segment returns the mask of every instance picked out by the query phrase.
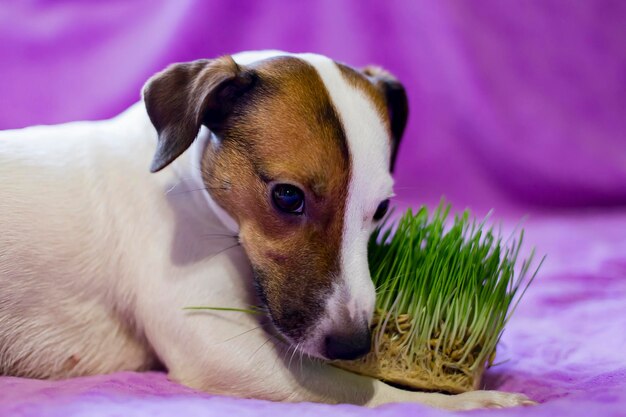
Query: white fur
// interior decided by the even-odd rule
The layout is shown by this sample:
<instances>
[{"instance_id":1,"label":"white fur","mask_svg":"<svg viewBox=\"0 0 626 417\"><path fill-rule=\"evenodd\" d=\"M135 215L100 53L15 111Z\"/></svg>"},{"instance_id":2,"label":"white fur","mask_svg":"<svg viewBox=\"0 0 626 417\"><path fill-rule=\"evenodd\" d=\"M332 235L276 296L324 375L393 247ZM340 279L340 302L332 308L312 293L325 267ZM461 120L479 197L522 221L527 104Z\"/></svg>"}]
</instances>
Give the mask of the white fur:
<instances>
[{"instance_id":1,"label":"white fur","mask_svg":"<svg viewBox=\"0 0 626 417\"><path fill-rule=\"evenodd\" d=\"M157 137L141 102L117 117L107 121L73 123L0 132L0 366L0 371L40 377L56 377L143 369L159 358L167 367L171 377L187 385L211 392L275 400L337 402L374 405L396 401L419 402L453 410L492 405L517 405L527 401L524 397L506 393L476 392L455 396L400 391L376 380L343 371L286 349L260 328L257 318L247 314L184 311L184 307L198 305L245 307L252 301L251 272L246 256L233 238L222 237L236 232L236 224L210 199L199 178L199 157L209 138L209 131L200 132L200 140L171 165L155 175L148 172ZM361 245L371 226L370 219L377 204L389 194L391 182L375 165L366 177L367 160L386 161L372 141L380 135L377 118L371 119L372 105L338 81L327 61L307 57L318 69L327 86L338 89L332 95L347 133L354 170L349 192L348 217L357 216L346 225L346 241L343 246L344 267L360 271L355 279L347 279L354 311L371 309L372 293L363 253L351 253L349 238ZM349 94L355 102L344 103L342 94ZM357 143L357 135L366 135L364 144Z\"/></svg>"}]
</instances>

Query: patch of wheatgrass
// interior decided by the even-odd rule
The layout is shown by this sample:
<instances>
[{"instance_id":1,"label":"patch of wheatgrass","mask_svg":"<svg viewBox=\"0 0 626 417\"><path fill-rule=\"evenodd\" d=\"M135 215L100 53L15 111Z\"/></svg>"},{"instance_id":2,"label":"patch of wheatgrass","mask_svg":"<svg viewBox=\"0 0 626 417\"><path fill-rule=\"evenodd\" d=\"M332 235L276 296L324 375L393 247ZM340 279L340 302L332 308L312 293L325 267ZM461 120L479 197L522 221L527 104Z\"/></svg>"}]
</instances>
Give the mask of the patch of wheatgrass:
<instances>
[{"instance_id":1,"label":"patch of wheatgrass","mask_svg":"<svg viewBox=\"0 0 626 417\"><path fill-rule=\"evenodd\" d=\"M524 235L523 230L505 241L490 227L486 227L486 219L478 224L467 210L448 222L450 207L443 202L430 214L425 206L414 212L410 208L395 224L387 220L373 233L369 242L369 259L371 275L377 290L376 310L373 324L372 351L360 360L334 362L335 366L413 389L458 393L478 388L485 368L493 363L496 348L504 328L519 301L534 278L542 262L529 274L535 250L516 267Z\"/></svg>"}]
</instances>

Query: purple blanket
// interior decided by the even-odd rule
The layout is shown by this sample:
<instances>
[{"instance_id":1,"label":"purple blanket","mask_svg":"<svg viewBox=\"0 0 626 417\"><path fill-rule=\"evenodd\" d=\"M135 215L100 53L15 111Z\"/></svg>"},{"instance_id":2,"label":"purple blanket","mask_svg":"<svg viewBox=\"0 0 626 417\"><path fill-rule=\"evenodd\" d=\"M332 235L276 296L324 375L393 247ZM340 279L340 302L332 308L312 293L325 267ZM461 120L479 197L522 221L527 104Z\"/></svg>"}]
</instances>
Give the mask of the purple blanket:
<instances>
[{"instance_id":1,"label":"purple blanket","mask_svg":"<svg viewBox=\"0 0 626 417\"><path fill-rule=\"evenodd\" d=\"M309 2L265 1L171 1L139 0L90 2L5 2L0 8L0 128L110 117L138 99L140 87L147 77L170 62L209 57L240 50L268 48L320 52L354 65L377 63L391 70L406 84L411 104L411 116L397 167L397 205L434 204L444 194L459 209L469 205L478 215L493 207L496 217L512 221L528 213L527 240L549 256L538 278L506 329L497 359L505 362L486 373L486 388L522 392L543 403L531 409L491 410L490 415L626 415L626 270L626 14L626 2L597 1L475 2L370 2L358 0ZM55 382L0 377L0 415L40 416L277 415L398 416L412 414L439 416L445 412L408 404L387 405L373 410L348 405L282 404L214 396L170 383L162 373L123 373Z\"/></svg>"}]
</instances>

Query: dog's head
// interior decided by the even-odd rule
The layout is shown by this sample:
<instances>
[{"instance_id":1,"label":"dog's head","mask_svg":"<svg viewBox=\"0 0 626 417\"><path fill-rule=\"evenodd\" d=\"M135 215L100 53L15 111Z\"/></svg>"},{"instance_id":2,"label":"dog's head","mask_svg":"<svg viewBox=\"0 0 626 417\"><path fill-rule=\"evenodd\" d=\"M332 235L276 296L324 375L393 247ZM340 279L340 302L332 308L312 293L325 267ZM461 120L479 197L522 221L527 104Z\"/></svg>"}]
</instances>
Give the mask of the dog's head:
<instances>
[{"instance_id":1,"label":"dog's head","mask_svg":"<svg viewBox=\"0 0 626 417\"><path fill-rule=\"evenodd\" d=\"M239 224L239 237L253 267L258 293L277 329L292 343L311 355L329 359L352 359L366 353L370 345L370 324L374 308L375 292L368 268L367 243L372 230L385 214L392 194L392 170L399 141L407 120L407 99L403 86L387 72L373 67L357 70L321 56L309 54L279 55L258 60L234 56L174 65L153 77L144 88L144 99L149 116L159 135L152 171L163 169L190 146L203 124L211 130L212 138L203 155L202 177L213 198Z\"/></svg>"}]
</instances>

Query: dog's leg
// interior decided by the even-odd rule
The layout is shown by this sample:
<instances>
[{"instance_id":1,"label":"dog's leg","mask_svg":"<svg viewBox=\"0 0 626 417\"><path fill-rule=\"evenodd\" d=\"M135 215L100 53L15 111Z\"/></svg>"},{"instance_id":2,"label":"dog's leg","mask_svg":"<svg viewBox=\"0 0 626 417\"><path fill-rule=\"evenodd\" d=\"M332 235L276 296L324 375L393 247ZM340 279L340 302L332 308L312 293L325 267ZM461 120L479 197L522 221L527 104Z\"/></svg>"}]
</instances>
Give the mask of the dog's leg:
<instances>
[{"instance_id":1,"label":"dog's leg","mask_svg":"<svg viewBox=\"0 0 626 417\"><path fill-rule=\"evenodd\" d=\"M491 407L505 407L533 404L524 395L492 391L478 391L455 395L411 392L398 389L371 378L358 375L336 368L326 363L306 357L291 347L286 347L263 330L253 318L237 312L210 312L182 312L164 320L157 320L158 337L148 330L148 335L158 355L169 370L171 378L185 385L211 393L289 402L309 401L328 403L347 403L371 406L394 402L414 402L445 409L458 410ZM163 317L167 314L162 307L161 312L155 312Z\"/></svg>"},{"instance_id":2,"label":"dog's leg","mask_svg":"<svg viewBox=\"0 0 626 417\"><path fill-rule=\"evenodd\" d=\"M172 379L204 391L253 398L293 402L308 401L330 403L348 403L371 406L395 402L412 402L452 410L461 410L490 407L505 407L534 404L523 395L493 391L477 391L457 395L411 392L398 389L371 378L358 375L336 368L326 363L304 357L292 348L283 348L258 328L240 336L231 336L223 341L212 341L193 350L196 356L190 352L186 358L179 358L169 366ZM180 337L184 340L185 329L181 329ZM197 335L198 329L188 329Z\"/></svg>"}]
</instances>

